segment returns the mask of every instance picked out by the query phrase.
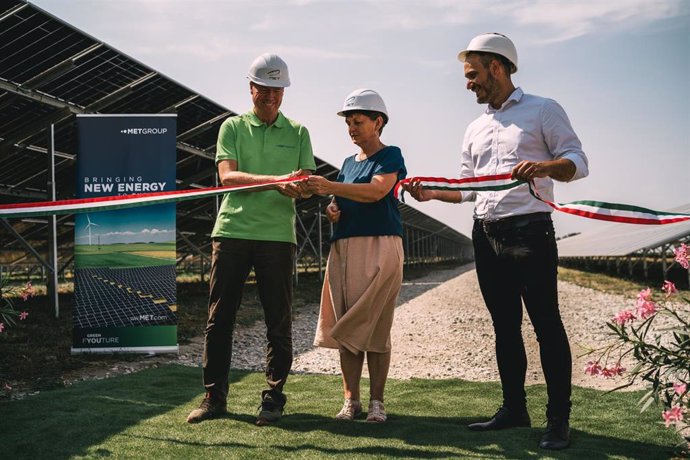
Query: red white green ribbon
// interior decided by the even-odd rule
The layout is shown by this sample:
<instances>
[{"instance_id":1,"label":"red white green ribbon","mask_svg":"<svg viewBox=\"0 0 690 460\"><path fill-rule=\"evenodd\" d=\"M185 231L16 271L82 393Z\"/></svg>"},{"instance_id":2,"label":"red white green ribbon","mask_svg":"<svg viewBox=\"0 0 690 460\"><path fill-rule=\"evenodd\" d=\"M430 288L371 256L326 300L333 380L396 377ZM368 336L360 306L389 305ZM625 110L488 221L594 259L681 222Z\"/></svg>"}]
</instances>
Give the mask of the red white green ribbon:
<instances>
[{"instance_id":1,"label":"red white green ribbon","mask_svg":"<svg viewBox=\"0 0 690 460\"><path fill-rule=\"evenodd\" d=\"M494 175L478 177L472 177L460 179L450 179L439 177L415 177L403 179L396 184L394 192L396 199L402 199L401 185L415 181L419 183L426 189L435 190L458 191L493 191L504 190L516 187L526 182L512 180L510 172L509 174Z\"/></svg>"},{"instance_id":2,"label":"red white green ribbon","mask_svg":"<svg viewBox=\"0 0 690 460\"><path fill-rule=\"evenodd\" d=\"M56 201L10 204L0 205L0 218L36 217L41 216L114 210L147 205L168 203L215 196L233 192L255 190L282 183L291 183L303 180L308 176L301 176L293 178L267 182L258 184L215 187L200 189L161 192ZM587 218L624 223L654 225L670 224L690 220L690 214L663 212L630 205L595 201L576 201L568 203L556 203L543 199L536 191L532 183L528 183L530 193L537 199L559 211ZM435 190L474 191L497 191L510 189L527 183L521 181L513 180L509 174L456 179L451 179L436 177L414 177L405 179L397 183L394 191L396 198L402 199L401 184L417 181L425 188Z\"/></svg>"},{"instance_id":3,"label":"red white green ribbon","mask_svg":"<svg viewBox=\"0 0 690 460\"><path fill-rule=\"evenodd\" d=\"M222 195L227 193L267 188L275 184L297 182L303 180L308 176L299 176L293 178L248 185L238 185L186 190L182 190L126 195L85 198L68 200L10 204L0 205L0 218L8 218L31 217L115 210L147 205L161 204Z\"/></svg>"},{"instance_id":4,"label":"red white green ribbon","mask_svg":"<svg viewBox=\"0 0 690 460\"><path fill-rule=\"evenodd\" d=\"M559 211L588 218L622 223L652 225L660 225L676 223L690 220L690 214L664 212L631 205L598 201L575 201L562 204L549 201L542 198L535 189L532 183L529 184L530 193L536 198Z\"/></svg>"},{"instance_id":5,"label":"red white green ribbon","mask_svg":"<svg viewBox=\"0 0 690 460\"><path fill-rule=\"evenodd\" d=\"M567 213L593 219L623 223L651 225L660 225L676 223L690 220L690 214L663 212L626 204L611 203L599 201L576 201L568 203L557 203L549 201L541 197L536 190L533 183L527 183L530 193L537 199L547 204L556 210ZM492 191L505 190L525 184L527 182L513 180L510 173L500 175L476 177L461 179L450 179L434 177L417 177L407 178L396 184L395 194L398 199L403 198L400 188L403 183L418 182L425 188L435 190L470 191Z\"/></svg>"}]
</instances>

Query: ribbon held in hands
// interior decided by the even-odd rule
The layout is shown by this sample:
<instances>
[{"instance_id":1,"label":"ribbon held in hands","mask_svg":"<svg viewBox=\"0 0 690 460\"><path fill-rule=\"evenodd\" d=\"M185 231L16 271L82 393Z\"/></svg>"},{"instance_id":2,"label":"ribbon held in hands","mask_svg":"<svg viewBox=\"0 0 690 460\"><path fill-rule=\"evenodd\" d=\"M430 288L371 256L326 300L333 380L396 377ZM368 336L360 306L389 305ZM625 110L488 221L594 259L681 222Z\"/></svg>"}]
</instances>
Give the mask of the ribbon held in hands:
<instances>
[{"instance_id":1,"label":"ribbon held in hands","mask_svg":"<svg viewBox=\"0 0 690 460\"><path fill-rule=\"evenodd\" d=\"M42 216L116 210L148 205L162 204L208 197L241 191L259 191L263 189L269 190L275 184L298 182L307 178L309 176L298 176L292 178L247 185L236 185L186 190L180 190L138 194L75 199L69 200L22 203L0 205L0 218L36 217Z\"/></svg>"},{"instance_id":2,"label":"ribbon held in hands","mask_svg":"<svg viewBox=\"0 0 690 460\"><path fill-rule=\"evenodd\" d=\"M505 190L527 184L533 197L547 204L554 209L558 211L587 218L621 223L651 225L662 225L676 223L690 220L690 214L676 213L657 211L632 205L605 202L601 201L577 201L566 203L558 203L549 201L541 197L532 183L512 179L511 174L507 174L456 179L451 179L436 177L413 177L404 179L398 182L395 187L395 197L402 200L403 191L400 187L404 184L413 182L421 184L424 188L434 190L461 191L494 191Z\"/></svg>"},{"instance_id":3,"label":"ribbon held in hands","mask_svg":"<svg viewBox=\"0 0 690 460\"><path fill-rule=\"evenodd\" d=\"M556 203L543 199L536 190L533 184L515 180L508 174L456 179L450 179L438 177L414 177L401 180L394 187L395 198L402 199L402 185L411 182L418 182L425 188L435 190L474 191L478 192L506 190L527 184L533 197L547 204L558 211L593 219L632 224L659 225L670 224L690 220L690 214L663 212L631 205L594 201L576 201L568 203ZM250 185L240 185L138 194L28 203L18 203L0 205L0 218L34 217L51 215L70 214L111 210L197 199L241 191L270 189L274 184L300 182L309 176L299 176L291 178Z\"/></svg>"}]
</instances>

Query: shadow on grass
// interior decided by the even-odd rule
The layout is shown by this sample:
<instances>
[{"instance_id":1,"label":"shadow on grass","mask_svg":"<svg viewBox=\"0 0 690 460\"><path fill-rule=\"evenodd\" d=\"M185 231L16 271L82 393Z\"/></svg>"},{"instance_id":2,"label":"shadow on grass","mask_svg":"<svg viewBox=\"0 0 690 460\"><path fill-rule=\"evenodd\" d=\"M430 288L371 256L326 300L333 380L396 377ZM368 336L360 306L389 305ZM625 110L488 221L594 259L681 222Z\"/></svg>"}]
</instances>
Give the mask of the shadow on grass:
<instances>
[{"instance_id":1,"label":"shadow on grass","mask_svg":"<svg viewBox=\"0 0 690 460\"><path fill-rule=\"evenodd\" d=\"M380 446L360 446L348 448L333 448L328 446L303 444L296 446L273 445L272 449L289 453L306 449L327 455L362 454L372 454L396 457L421 458L450 458L469 454L473 456L518 458L539 457L603 459L614 457L623 458L652 459L669 458L673 449L649 443L639 442L592 434L576 429L571 432L572 445L569 449L558 452L539 449L538 444L544 431L544 427L518 428L496 432L477 433L465 428L469 424L483 419L475 417L448 417L414 416L391 414L385 425L371 424L364 421L347 422L337 421L330 417L316 416L312 414L298 413L291 414L273 428L290 432L306 433L319 430L342 436L374 438L378 440L399 439L409 448Z\"/></svg>"},{"instance_id":2,"label":"shadow on grass","mask_svg":"<svg viewBox=\"0 0 690 460\"><path fill-rule=\"evenodd\" d=\"M199 369L176 366L166 366L112 379L82 383L69 388L47 392L23 400L0 403L0 443L4 458L46 458L101 457L170 458L233 457L258 458L293 457L318 458L328 456L357 457L456 458L460 457L521 458L548 456L558 458L669 458L671 447L648 432L635 441L625 439L625 431L610 436L605 425L583 409L575 422L594 427L572 430L573 447L563 452L547 452L537 448L543 427L523 428L483 433L470 432L465 426L477 420L489 402L501 392L497 384L451 381L407 380L390 382L389 419L385 424L369 424L362 419L352 422L335 421L332 416L334 397L339 391L338 376L291 376L287 413L279 423L266 427L255 427L254 416L259 394L264 384L262 374L233 371L229 414L225 417L195 425L185 424L185 416L200 400ZM531 400L542 403L544 389L529 387ZM578 388L581 399L590 399L595 392ZM620 424L633 423L621 419Z\"/></svg>"},{"instance_id":3,"label":"shadow on grass","mask_svg":"<svg viewBox=\"0 0 690 460\"><path fill-rule=\"evenodd\" d=\"M499 432L479 433L469 431L465 426L480 419L474 418L407 416L393 416L383 425L369 424L362 420L353 422L336 421L332 418L312 414L297 413L286 416L276 425L255 429L267 431L260 448L269 456L305 456L309 453L315 457L338 456L356 458L366 455L396 458L459 458L463 457L516 458L544 457L570 459L606 459L613 458L660 459L669 458L673 453L671 448L643 442L638 442L591 434L580 430L571 430L572 446L568 449L556 452L539 449L538 444L543 432L541 428L518 428ZM256 443L232 441L213 442L133 434L126 436L141 440L168 443L192 447L246 449L247 453L257 449ZM354 438L349 444L357 444L356 438L368 439L366 443L349 447L299 441L302 433L326 432L333 436ZM204 423L219 423L224 419L254 425L254 417L246 414L229 414L221 419ZM291 445L274 441L289 436L293 441ZM402 446L384 445L389 440L398 440Z\"/></svg>"}]
</instances>

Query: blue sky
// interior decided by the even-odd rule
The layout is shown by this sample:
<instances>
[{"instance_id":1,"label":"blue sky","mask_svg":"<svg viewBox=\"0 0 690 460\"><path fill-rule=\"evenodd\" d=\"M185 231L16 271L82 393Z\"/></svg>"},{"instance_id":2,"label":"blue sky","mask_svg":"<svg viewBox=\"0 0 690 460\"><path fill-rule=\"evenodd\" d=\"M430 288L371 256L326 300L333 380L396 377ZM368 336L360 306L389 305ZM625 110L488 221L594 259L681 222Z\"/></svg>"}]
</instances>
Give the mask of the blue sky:
<instances>
[{"instance_id":1,"label":"blue sky","mask_svg":"<svg viewBox=\"0 0 690 460\"><path fill-rule=\"evenodd\" d=\"M556 185L556 200L562 202L583 199L617 202L664 210L690 202L690 123L688 77L690 70L690 2L685 0L505 0L426 0L259 0L255 1L167 0L37 0L33 3L169 77L235 111L244 112L252 107L245 73L254 56L267 51L277 52L288 62L293 85L285 91L283 113L309 127L316 155L339 168L344 157L357 151L349 139L343 119L335 115L347 94L357 87L371 87L385 98L391 119L383 134L384 143L401 146L410 175L457 177L461 142L466 126L484 110L466 88L461 65L455 57L476 33L500 32L512 37L519 54L519 70L512 80L526 92L553 98L565 108L590 160L590 177L573 183ZM467 235L471 230L472 204L409 203ZM592 230L606 224L572 216L560 215L555 216L557 234Z\"/></svg>"},{"instance_id":2,"label":"blue sky","mask_svg":"<svg viewBox=\"0 0 690 460\"><path fill-rule=\"evenodd\" d=\"M165 242L174 242L176 237L175 232L175 209L173 204L158 205L103 212L75 214L75 238L78 244L89 245L89 233L88 226L91 222L91 245L103 244Z\"/></svg>"}]
</instances>

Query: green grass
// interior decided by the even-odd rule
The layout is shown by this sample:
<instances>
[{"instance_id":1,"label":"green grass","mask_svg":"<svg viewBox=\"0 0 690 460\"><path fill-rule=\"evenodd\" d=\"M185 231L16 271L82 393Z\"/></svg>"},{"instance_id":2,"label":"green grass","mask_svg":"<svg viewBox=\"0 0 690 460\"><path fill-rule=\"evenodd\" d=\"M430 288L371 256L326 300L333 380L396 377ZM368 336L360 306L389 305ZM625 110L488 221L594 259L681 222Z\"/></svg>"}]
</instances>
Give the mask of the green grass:
<instances>
[{"instance_id":1,"label":"green grass","mask_svg":"<svg viewBox=\"0 0 690 460\"><path fill-rule=\"evenodd\" d=\"M148 243L97 245L75 245L75 268L96 268L101 267L120 268L170 265L175 263L175 242L167 243ZM161 256L153 256L157 251Z\"/></svg>"},{"instance_id":2,"label":"green grass","mask_svg":"<svg viewBox=\"0 0 690 460\"><path fill-rule=\"evenodd\" d=\"M388 422L379 426L362 421L338 422L332 418L341 405L340 379L336 376L292 375L286 387L288 398L287 414L278 425L257 428L253 423L260 391L265 387L261 373L232 372L228 417L195 425L185 424L185 416L201 401L200 369L177 366L165 366L111 379L81 383L68 388L41 393L23 400L0 402L0 441L2 457L7 459L34 458L248 458L459 458L668 458L676 441L673 433L660 425L657 410L639 414L635 407L639 393L604 394L598 391L579 388L573 389L572 448L557 453L545 452L537 447L543 428L543 408L546 396L543 384L527 388L533 427L482 433L470 432L465 425L493 412L501 396L498 383L477 383L458 380L390 380L387 389Z\"/></svg>"},{"instance_id":3,"label":"green grass","mask_svg":"<svg viewBox=\"0 0 690 460\"><path fill-rule=\"evenodd\" d=\"M653 291L660 292L661 283L634 281L600 273L588 272L559 266L558 271L558 276L559 280L569 282L584 287L607 293L634 296L641 290L651 287ZM689 291L684 290L680 291L684 294Z\"/></svg>"}]
</instances>

